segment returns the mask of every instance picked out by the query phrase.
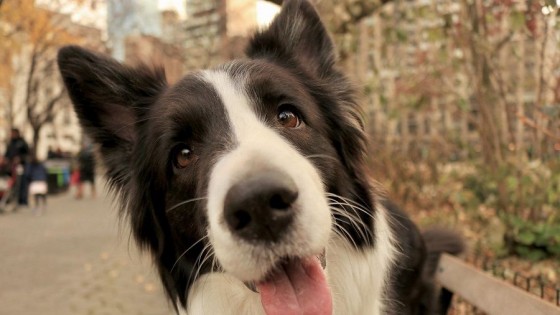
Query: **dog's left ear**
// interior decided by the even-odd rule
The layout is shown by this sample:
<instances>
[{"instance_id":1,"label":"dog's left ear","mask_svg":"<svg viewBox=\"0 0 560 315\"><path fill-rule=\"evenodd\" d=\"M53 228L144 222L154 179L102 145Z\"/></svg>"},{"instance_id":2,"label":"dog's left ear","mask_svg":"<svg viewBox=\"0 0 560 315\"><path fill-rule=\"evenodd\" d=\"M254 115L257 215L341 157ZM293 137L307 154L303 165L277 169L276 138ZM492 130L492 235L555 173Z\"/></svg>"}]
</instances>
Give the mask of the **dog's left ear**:
<instances>
[{"instance_id":1,"label":"dog's left ear","mask_svg":"<svg viewBox=\"0 0 560 315\"><path fill-rule=\"evenodd\" d=\"M335 61L335 52L333 43L318 14L312 4L305 0L284 0L281 11L268 28L255 34L245 52L250 58L272 58L277 61L294 61L311 73L320 77L324 76L333 68Z\"/></svg>"},{"instance_id":2,"label":"dog's left ear","mask_svg":"<svg viewBox=\"0 0 560 315\"><path fill-rule=\"evenodd\" d=\"M124 65L109 57L75 46L65 46L58 53L58 66L80 122L85 132L100 147L100 154L107 169L107 176L115 188L124 189L130 177L131 152L138 140L137 125L143 121L143 116L155 101L166 85L164 70L152 69L144 66L132 67Z\"/></svg>"}]
</instances>

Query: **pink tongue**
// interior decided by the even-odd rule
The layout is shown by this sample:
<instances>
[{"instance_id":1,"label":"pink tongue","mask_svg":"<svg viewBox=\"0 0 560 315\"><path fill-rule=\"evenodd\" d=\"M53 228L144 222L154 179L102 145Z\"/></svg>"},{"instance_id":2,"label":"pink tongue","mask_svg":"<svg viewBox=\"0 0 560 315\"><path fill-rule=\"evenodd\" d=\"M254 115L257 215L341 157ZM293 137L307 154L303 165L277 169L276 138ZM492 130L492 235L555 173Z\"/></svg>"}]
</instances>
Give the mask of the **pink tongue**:
<instances>
[{"instance_id":1,"label":"pink tongue","mask_svg":"<svg viewBox=\"0 0 560 315\"><path fill-rule=\"evenodd\" d=\"M261 302L267 315L328 315L332 314L332 305L331 294L323 270L319 261L316 257L312 257L297 261L292 261L286 265L265 282L256 285L259 290L261 295Z\"/></svg>"}]
</instances>

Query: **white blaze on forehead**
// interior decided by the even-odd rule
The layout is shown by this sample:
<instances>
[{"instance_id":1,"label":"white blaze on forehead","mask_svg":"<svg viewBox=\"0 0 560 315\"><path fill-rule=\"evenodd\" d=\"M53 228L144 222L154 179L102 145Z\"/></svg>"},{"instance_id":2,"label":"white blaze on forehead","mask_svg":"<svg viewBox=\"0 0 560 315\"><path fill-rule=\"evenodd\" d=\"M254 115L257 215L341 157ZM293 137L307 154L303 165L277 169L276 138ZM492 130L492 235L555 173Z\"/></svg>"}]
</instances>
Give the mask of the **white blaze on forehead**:
<instances>
[{"instance_id":1,"label":"white blaze on forehead","mask_svg":"<svg viewBox=\"0 0 560 315\"><path fill-rule=\"evenodd\" d=\"M261 121L255 111L256 106L246 92L246 79L241 75L233 76L223 71L206 71L200 76L215 88L226 110L235 145L229 152L224 152L214 165L210 175L207 206L209 225L209 237L217 257L224 269L244 281L253 281L262 279L280 256L301 257L320 253L327 243L331 227L331 218L325 195L323 184L318 172L308 160L286 139L273 128ZM229 189L241 180L265 170L276 170L286 174L294 180L298 188L299 196L294 206L298 210L295 220L287 234L286 241L275 245L273 251L268 247L262 247L247 243L234 236L223 219L224 201ZM309 222L316 223L310 227Z\"/></svg>"},{"instance_id":2,"label":"white blaze on forehead","mask_svg":"<svg viewBox=\"0 0 560 315\"><path fill-rule=\"evenodd\" d=\"M255 114L248 98L243 90L245 83L245 78L238 76L234 79L226 71L204 71L203 76L207 82L213 85L213 86L220 97L228 115L230 123L237 141L247 137L252 137L256 128L262 127Z\"/></svg>"}]
</instances>

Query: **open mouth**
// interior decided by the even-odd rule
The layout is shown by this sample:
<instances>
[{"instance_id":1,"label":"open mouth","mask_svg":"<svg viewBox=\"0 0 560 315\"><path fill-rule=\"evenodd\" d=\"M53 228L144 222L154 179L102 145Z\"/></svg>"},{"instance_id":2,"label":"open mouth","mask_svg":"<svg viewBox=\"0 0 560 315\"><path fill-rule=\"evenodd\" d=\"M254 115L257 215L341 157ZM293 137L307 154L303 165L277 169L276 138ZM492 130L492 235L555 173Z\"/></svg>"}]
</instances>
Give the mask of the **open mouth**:
<instances>
[{"instance_id":1,"label":"open mouth","mask_svg":"<svg viewBox=\"0 0 560 315\"><path fill-rule=\"evenodd\" d=\"M279 265L262 281L247 286L260 294L263 307L267 315L277 315L281 314L285 315L298 314L332 314L332 301L330 289L327 282L324 270L325 266L324 253L318 256L314 256L303 258L295 258L283 259Z\"/></svg>"},{"instance_id":2,"label":"open mouth","mask_svg":"<svg viewBox=\"0 0 560 315\"><path fill-rule=\"evenodd\" d=\"M289 265L291 261L294 261L301 260L301 258L292 258L286 257L281 259L280 258L279 262L276 267L272 269L269 275L262 281L260 282L263 282L270 277L279 270L285 268L285 266ZM323 270L325 270L326 266L326 259L325 250L322 251L324 252L312 257L316 257L319 261ZM259 293L258 289L257 291L257 286L255 281L251 281L249 282L244 282L245 286L255 293Z\"/></svg>"}]
</instances>

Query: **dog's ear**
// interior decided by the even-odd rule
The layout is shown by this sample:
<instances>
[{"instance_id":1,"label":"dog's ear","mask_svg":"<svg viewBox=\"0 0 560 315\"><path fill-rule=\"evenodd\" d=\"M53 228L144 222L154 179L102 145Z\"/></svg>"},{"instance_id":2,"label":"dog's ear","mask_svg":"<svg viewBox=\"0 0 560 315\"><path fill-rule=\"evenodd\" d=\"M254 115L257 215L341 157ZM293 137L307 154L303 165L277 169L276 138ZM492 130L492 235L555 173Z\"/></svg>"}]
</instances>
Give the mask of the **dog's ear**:
<instances>
[{"instance_id":1,"label":"dog's ear","mask_svg":"<svg viewBox=\"0 0 560 315\"><path fill-rule=\"evenodd\" d=\"M281 12L276 17L267 29L256 33L246 50L247 56L253 58L271 58L284 61L293 60L311 73L322 77L333 68L335 61L335 52L333 43L315 8L306 0L284 0Z\"/></svg>"},{"instance_id":2,"label":"dog's ear","mask_svg":"<svg viewBox=\"0 0 560 315\"><path fill-rule=\"evenodd\" d=\"M88 136L93 139L100 149L101 156L107 169L107 174L112 183L120 190L126 182L130 173L129 168L130 153L137 139L136 124L141 121L149 106L154 103L157 97L166 86L164 70L153 69L143 66L134 68L123 65L108 57L100 55L76 46L68 46L61 49L58 54L58 66L80 122Z\"/></svg>"}]
</instances>

